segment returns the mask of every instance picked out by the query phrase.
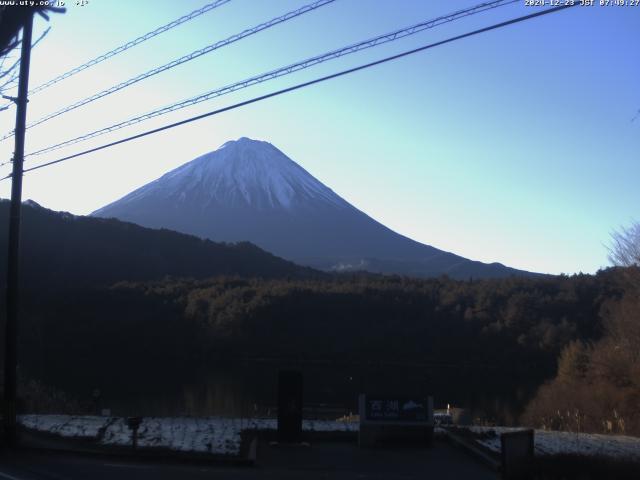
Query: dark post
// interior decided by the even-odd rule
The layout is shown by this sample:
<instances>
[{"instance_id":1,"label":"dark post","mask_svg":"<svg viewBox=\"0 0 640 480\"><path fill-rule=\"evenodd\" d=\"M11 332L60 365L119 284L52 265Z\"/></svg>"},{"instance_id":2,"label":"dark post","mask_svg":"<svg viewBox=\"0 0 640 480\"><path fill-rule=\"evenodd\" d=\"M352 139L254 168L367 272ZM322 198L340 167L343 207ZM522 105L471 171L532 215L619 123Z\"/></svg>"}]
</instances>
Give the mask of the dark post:
<instances>
[{"instance_id":1,"label":"dark post","mask_svg":"<svg viewBox=\"0 0 640 480\"><path fill-rule=\"evenodd\" d=\"M502 477L505 480L525 479L532 478L531 470L534 457L535 442L534 441L534 429L523 430L503 433L501 437Z\"/></svg>"},{"instance_id":2,"label":"dark post","mask_svg":"<svg viewBox=\"0 0 640 480\"><path fill-rule=\"evenodd\" d=\"M278 442L293 443L300 442L302 438L303 381L302 372L298 371L280 371L278 379Z\"/></svg>"},{"instance_id":3,"label":"dark post","mask_svg":"<svg viewBox=\"0 0 640 480\"><path fill-rule=\"evenodd\" d=\"M17 438L16 403L17 399L17 349L19 281L19 251L21 208L23 168L29 69L32 38L33 14L27 16L23 28L17 106L15 134L15 148L13 162L11 199L9 225L6 302L5 347L4 372L4 397L5 409L4 413L6 441L8 445L15 445Z\"/></svg>"},{"instance_id":4,"label":"dark post","mask_svg":"<svg viewBox=\"0 0 640 480\"><path fill-rule=\"evenodd\" d=\"M142 417L127 417L126 422L128 427L132 432L132 445L133 449L137 449L138 431L140 426L143 420Z\"/></svg>"}]
</instances>

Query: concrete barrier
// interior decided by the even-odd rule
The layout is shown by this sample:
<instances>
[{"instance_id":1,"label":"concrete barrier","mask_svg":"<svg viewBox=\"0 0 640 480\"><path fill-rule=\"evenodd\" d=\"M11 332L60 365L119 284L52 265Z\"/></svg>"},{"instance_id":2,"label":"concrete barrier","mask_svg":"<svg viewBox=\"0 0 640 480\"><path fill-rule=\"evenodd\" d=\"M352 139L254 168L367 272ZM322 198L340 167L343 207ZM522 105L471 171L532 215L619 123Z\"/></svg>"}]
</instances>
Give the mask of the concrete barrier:
<instances>
[{"instance_id":1,"label":"concrete barrier","mask_svg":"<svg viewBox=\"0 0 640 480\"><path fill-rule=\"evenodd\" d=\"M502 473L503 479L510 480L524 479L529 478L530 470L534 455L534 429L525 430L503 433L501 437Z\"/></svg>"}]
</instances>

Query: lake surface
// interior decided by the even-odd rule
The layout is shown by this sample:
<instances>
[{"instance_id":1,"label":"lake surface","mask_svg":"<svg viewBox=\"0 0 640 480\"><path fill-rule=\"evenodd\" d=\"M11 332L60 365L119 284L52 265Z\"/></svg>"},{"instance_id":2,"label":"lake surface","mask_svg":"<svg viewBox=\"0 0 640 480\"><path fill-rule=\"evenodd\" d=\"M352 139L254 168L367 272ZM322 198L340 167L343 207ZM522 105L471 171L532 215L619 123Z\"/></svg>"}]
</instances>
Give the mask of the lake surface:
<instances>
[{"instance_id":1,"label":"lake surface","mask_svg":"<svg viewBox=\"0 0 640 480\"><path fill-rule=\"evenodd\" d=\"M250 418L276 415L278 371L292 369L303 371L305 416L311 418L336 418L349 413L357 413L358 393L385 395L433 395L436 408L446 408L447 404L469 410L473 418L485 422L512 425L535 392L542 380L519 375L502 373L494 369L447 366L379 365L314 364L291 362L245 361L211 365L196 372L165 371L161 374L96 381L96 385L90 389L71 388L71 393L84 402L94 402L96 410L107 408L115 415L172 416L216 416ZM94 401L91 392L95 389L100 389L100 396Z\"/></svg>"}]
</instances>

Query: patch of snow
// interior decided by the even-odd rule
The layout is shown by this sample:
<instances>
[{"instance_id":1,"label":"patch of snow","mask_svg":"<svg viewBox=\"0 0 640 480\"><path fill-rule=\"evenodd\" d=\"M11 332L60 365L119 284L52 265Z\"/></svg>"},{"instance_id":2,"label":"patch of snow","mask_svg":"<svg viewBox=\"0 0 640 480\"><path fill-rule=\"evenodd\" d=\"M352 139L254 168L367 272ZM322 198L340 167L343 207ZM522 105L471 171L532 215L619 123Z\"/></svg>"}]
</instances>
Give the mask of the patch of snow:
<instances>
[{"instance_id":1,"label":"patch of snow","mask_svg":"<svg viewBox=\"0 0 640 480\"><path fill-rule=\"evenodd\" d=\"M182 452L209 453L219 455L240 455L241 435L244 430L277 430L277 419L258 419L222 418L216 417L200 418L184 417L172 418L144 417L139 427L137 442L139 448L165 448ZM78 438L95 441L103 445L118 446L132 446L132 432L128 427L124 418L59 415L24 415L19 417L19 422L27 428L68 438ZM303 420L303 430L314 432L358 432L359 424L324 420Z\"/></svg>"},{"instance_id":2,"label":"patch of snow","mask_svg":"<svg viewBox=\"0 0 640 480\"><path fill-rule=\"evenodd\" d=\"M138 445L142 448L165 448L182 452L209 453L219 455L240 455L241 433L247 430L277 430L277 420L272 418L224 418L216 417L200 418L184 417L172 418L144 417L138 431ZM124 418L113 417L59 415L22 415L17 419L24 427L62 437L89 440L105 445L128 446L132 444L132 432L128 427ZM625 436L535 430L535 452L540 455L567 454L596 455L640 460L640 438ZM310 432L358 432L359 423L327 420L303 420L303 430ZM472 432L488 434L487 438L475 440L480 444L495 452L500 452L500 434L521 429L517 428L472 426L467 428Z\"/></svg>"},{"instance_id":3,"label":"patch of snow","mask_svg":"<svg viewBox=\"0 0 640 480\"><path fill-rule=\"evenodd\" d=\"M534 439L536 454L541 455L569 454L592 455L623 458L634 460L640 460L640 438L627 436L617 435L592 434L557 431L535 430ZM480 444L496 452L500 452L501 446L500 435L506 432L522 430L518 428L496 427L479 427L473 426L468 429L478 433L495 433L494 437L475 440Z\"/></svg>"},{"instance_id":4,"label":"patch of snow","mask_svg":"<svg viewBox=\"0 0 640 480\"><path fill-rule=\"evenodd\" d=\"M70 438L96 439L101 429L105 427L109 421L109 417L87 416L51 415L24 415L19 417L20 423L26 427L32 429L46 432Z\"/></svg>"},{"instance_id":5,"label":"patch of snow","mask_svg":"<svg viewBox=\"0 0 640 480\"><path fill-rule=\"evenodd\" d=\"M138 446L143 447L162 447L184 452L191 452L225 454L231 455L239 453L241 440L240 436L241 430L235 427L234 422L213 418L144 418L138 433Z\"/></svg>"}]
</instances>

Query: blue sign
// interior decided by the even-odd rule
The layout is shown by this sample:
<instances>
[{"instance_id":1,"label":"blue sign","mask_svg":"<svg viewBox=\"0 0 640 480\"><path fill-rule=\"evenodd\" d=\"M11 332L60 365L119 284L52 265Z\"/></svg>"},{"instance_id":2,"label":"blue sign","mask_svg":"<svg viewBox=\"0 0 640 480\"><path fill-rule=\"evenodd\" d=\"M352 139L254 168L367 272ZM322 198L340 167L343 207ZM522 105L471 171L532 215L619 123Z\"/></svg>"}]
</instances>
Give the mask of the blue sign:
<instances>
[{"instance_id":1,"label":"blue sign","mask_svg":"<svg viewBox=\"0 0 640 480\"><path fill-rule=\"evenodd\" d=\"M373 421L428 421L429 417L428 412L428 402L426 398L392 398L366 397L366 419Z\"/></svg>"}]
</instances>

